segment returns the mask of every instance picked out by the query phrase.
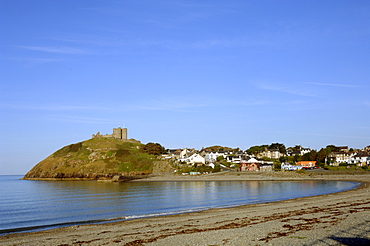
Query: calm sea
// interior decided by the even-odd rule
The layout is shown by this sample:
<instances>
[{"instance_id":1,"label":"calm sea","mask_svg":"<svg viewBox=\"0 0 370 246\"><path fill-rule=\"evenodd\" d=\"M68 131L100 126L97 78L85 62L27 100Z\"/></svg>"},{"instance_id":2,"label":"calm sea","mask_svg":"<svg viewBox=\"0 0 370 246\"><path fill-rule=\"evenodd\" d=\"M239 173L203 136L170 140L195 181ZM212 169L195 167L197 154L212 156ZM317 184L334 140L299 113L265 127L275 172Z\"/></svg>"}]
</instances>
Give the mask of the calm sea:
<instances>
[{"instance_id":1,"label":"calm sea","mask_svg":"<svg viewBox=\"0 0 370 246\"><path fill-rule=\"evenodd\" d=\"M0 234L41 230L84 223L97 223L161 215L191 212L212 208L229 207L248 204L290 199L300 197L317 195L342 191L354 188L359 183L339 181L298 181L294 182L286 181L228 181L156 182L137 182L115 183L88 181L41 181L19 180L22 176L0 176Z\"/></svg>"}]
</instances>

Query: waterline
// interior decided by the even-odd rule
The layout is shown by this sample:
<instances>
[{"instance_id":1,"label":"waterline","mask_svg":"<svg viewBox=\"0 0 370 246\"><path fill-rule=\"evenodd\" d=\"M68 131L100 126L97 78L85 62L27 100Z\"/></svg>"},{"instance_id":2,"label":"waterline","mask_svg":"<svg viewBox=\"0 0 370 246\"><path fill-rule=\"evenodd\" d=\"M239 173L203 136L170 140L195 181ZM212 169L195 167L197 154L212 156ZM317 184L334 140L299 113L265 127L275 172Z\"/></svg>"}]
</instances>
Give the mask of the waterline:
<instances>
[{"instance_id":1,"label":"waterline","mask_svg":"<svg viewBox=\"0 0 370 246\"><path fill-rule=\"evenodd\" d=\"M0 191L3 197L0 203L0 234L13 232L34 231L81 224L92 223L102 223L139 218L192 212L215 208L221 208L232 207L249 204L270 202L290 199L307 196L313 196L348 190L356 187L359 183L343 181L190 181L137 182L117 183L112 183L89 181L40 181L18 180L18 176L10 177L0 176Z\"/></svg>"}]
</instances>

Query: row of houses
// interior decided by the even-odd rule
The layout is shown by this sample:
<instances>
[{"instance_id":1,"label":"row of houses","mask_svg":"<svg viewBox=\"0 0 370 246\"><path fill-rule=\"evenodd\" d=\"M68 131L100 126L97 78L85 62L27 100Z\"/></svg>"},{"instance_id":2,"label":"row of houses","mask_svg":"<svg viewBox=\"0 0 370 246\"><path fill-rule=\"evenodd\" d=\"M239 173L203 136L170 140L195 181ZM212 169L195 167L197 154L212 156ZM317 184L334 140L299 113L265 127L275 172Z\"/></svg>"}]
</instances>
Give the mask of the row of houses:
<instances>
[{"instance_id":1,"label":"row of houses","mask_svg":"<svg viewBox=\"0 0 370 246\"><path fill-rule=\"evenodd\" d=\"M235 151L218 151L214 152L204 151L198 151L194 149L186 149L169 150L167 155L163 155L162 158L175 160L178 163L185 164L191 166L198 165L205 165L210 166L214 169L215 163L219 160L224 160L229 163L231 163L231 167L236 167L241 171L273 171L273 162L269 162L258 160L252 155L249 155L247 152L239 150Z\"/></svg>"},{"instance_id":2,"label":"row of houses","mask_svg":"<svg viewBox=\"0 0 370 246\"><path fill-rule=\"evenodd\" d=\"M183 149L168 150L167 154L162 156L163 158L168 159L174 159L180 162L191 164L205 164L212 163L216 162L219 158L226 161L231 163L238 164L243 160L250 159L254 155L250 155L243 151L222 151L212 152L203 150L199 151L195 149L190 149L187 148Z\"/></svg>"},{"instance_id":3,"label":"row of houses","mask_svg":"<svg viewBox=\"0 0 370 246\"><path fill-rule=\"evenodd\" d=\"M207 151L203 149L199 151L195 149L183 148L185 149L169 149L167 154L162 156L163 159L171 159L178 163L186 164L190 166L199 165L208 165L214 167L214 163L220 160L224 160L232 164L232 167L238 167L240 171L266 171L273 170L273 162L264 161L260 160L265 157L272 159L278 159L283 156L303 155L312 151L310 148L302 148L297 151L290 151L288 150L286 154L281 153L278 149L266 149L254 155L251 155L246 152L239 149L230 151ZM326 158L326 163L335 166L342 163L351 164L356 164L360 166L365 165L370 165L370 146L366 147L361 151L349 151L347 146L338 147L339 151L330 153ZM303 168L312 168L316 166L316 161L311 161L305 162L301 161L296 163L296 167L292 167L292 165L288 164L283 165L282 168L288 170L296 168L296 169Z\"/></svg>"},{"instance_id":4,"label":"row of houses","mask_svg":"<svg viewBox=\"0 0 370 246\"><path fill-rule=\"evenodd\" d=\"M189 157L194 154L198 154L205 158L204 162L215 162L219 156L221 156L228 161L237 163L242 160L243 157L255 157L260 159L263 158L278 159L281 157L286 156L303 155L312 151L310 148L300 148L300 150L296 151L289 149L285 153L281 153L279 149L270 149L266 148L265 150L259 152L254 155L250 155L245 151L239 149L232 151L219 151L215 152L202 150L198 151L199 150L186 148L184 149L174 149L168 150L168 155L180 159L185 159Z\"/></svg>"},{"instance_id":5,"label":"row of houses","mask_svg":"<svg viewBox=\"0 0 370 246\"><path fill-rule=\"evenodd\" d=\"M365 151L353 152L347 151L349 152L342 151L338 151L340 152L333 152L329 154L326 158L325 162L332 166L338 166L341 164L355 164L359 166L363 166L370 165L370 156L369 152Z\"/></svg>"}]
</instances>

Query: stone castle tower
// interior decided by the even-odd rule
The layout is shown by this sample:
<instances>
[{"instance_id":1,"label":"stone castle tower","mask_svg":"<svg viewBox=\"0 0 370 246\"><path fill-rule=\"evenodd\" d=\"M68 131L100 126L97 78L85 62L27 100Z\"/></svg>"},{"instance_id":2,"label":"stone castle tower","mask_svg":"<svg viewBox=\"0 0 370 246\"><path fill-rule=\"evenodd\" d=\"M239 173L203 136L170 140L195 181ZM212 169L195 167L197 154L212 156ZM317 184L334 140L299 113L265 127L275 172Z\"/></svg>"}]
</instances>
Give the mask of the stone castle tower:
<instances>
[{"instance_id":1,"label":"stone castle tower","mask_svg":"<svg viewBox=\"0 0 370 246\"><path fill-rule=\"evenodd\" d=\"M127 128L123 128L119 127L117 128L113 128L113 133L111 134L101 135L99 131L97 134L92 134L92 138L112 138L124 140L127 140Z\"/></svg>"},{"instance_id":2,"label":"stone castle tower","mask_svg":"<svg viewBox=\"0 0 370 246\"><path fill-rule=\"evenodd\" d=\"M119 127L120 128L113 128L113 132L112 137L118 139L127 140L127 128L123 128Z\"/></svg>"}]
</instances>

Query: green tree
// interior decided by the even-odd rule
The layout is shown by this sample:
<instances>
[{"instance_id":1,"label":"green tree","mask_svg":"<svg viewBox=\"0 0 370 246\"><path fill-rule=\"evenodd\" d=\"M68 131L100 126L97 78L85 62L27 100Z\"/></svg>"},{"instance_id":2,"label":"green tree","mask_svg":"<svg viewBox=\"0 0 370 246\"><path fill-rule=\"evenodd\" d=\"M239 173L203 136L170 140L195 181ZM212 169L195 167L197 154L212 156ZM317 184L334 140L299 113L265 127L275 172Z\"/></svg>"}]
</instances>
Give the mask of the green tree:
<instances>
[{"instance_id":1,"label":"green tree","mask_svg":"<svg viewBox=\"0 0 370 246\"><path fill-rule=\"evenodd\" d=\"M220 152L229 151L233 151L233 149L229 147L219 146L212 146L204 148L201 150L212 152Z\"/></svg>"},{"instance_id":2,"label":"green tree","mask_svg":"<svg viewBox=\"0 0 370 246\"><path fill-rule=\"evenodd\" d=\"M315 150L310 151L312 152L307 153L300 157L300 160L303 161L316 161L317 153Z\"/></svg>"},{"instance_id":3,"label":"green tree","mask_svg":"<svg viewBox=\"0 0 370 246\"><path fill-rule=\"evenodd\" d=\"M310 153L306 153L300 157L299 160L302 161L310 161Z\"/></svg>"},{"instance_id":4,"label":"green tree","mask_svg":"<svg viewBox=\"0 0 370 246\"><path fill-rule=\"evenodd\" d=\"M289 147L294 151L301 151L302 147L301 145L296 145L293 147Z\"/></svg>"},{"instance_id":5,"label":"green tree","mask_svg":"<svg viewBox=\"0 0 370 246\"><path fill-rule=\"evenodd\" d=\"M151 143L151 142L144 145L141 145L140 147L142 151L151 155L158 155L165 154L166 152L165 148L158 143Z\"/></svg>"},{"instance_id":6,"label":"green tree","mask_svg":"<svg viewBox=\"0 0 370 246\"><path fill-rule=\"evenodd\" d=\"M265 151L266 148L268 148L268 145L263 145L259 146L253 146L246 150L247 153L249 154L253 154L255 155L261 152Z\"/></svg>"},{"instance_id":7,"label":"green tree","mask_svg":"<svg viewBox=\"0 0 370 246\"><path fill-rule=\"evenodd\" d=\"M221 156L217 156L216 160L217 162L221 162L225 159L224 156L220 155Z\"/></svg>"},{"instance_id":8,"label":"green tree","mask_svg":"<svg viewBox=\"0 0 370 246\"><path fill-rule=\"evenodd\" d=\"M325 163L326 155L327 157L327 152L325 148L321 148L319 152L317 153L316 160L318 163L319 164L323 164Z\"/></svg>"},{"instance_id":9,"label":"green tree","mask_svg":"<svg viewBox=\"0 0 370 246\"><path fill-rule=\"evenodd\" d=\"M334 152L338 152L339 150L339 148L334 145L329 145L325 148L330 152L328 153Z\"/></svg>"},{"instance_id":10,"label":"green tree","mask_svg":"<svg viewBox=\"0 0 370 246\"><path fill-rule=\"evenodd\" d=\"M207 172L212 172L213 168L212 170L212 167L202 165L197 167L196 167L195 171L202 173Z\"/></svg>"},{"instance_id":11,"label":"green tree","mask_svg":"<svg viewBox=\"0 0 370 246\"><path fill-rule=\"evenodd\" d=\"M279 158L279 161L282 163L284 163L288 161L288 157L287 156L283 156Z\"/></svg>"},{"instance_id":12,"label":"green tree","mask_svg":"<svg viewBox=\"0 0 370 246\"><path fill-rule=\"evenodd\" d=\"M221 170L221 166L219 165L215 165L214 170L213 168L213 172L220 172Z\"/></svg>"},{"instance_id":13,"label":"green tree","mask_svg":"<svg viewBox=\"0 0 370 246\"><path fill-rule=\"evenodd\" d=\"M281 170L281 162L280 161L276 161L275 159L274 164L274 169L277 171Z\"/></svg>"},{"instance_id":14,"label":"green tree","mask_svg":"<svg viewBox=\"0 0 370 246\"><path fill-rule=\"evenodd\" d=\"M281 153L285 154L286 152L286 148L284 144L278 143L273 143L267 148L272 149L278 149L280 153Z\"/></svg>"},{"instance_id":15,"label":"green tree","mask_svg":"<svg viewBox=\"0 0 370 246\"><path fill-rule=\"evenodd\" d=\"M310 161L315 161L317 157L317 151L315 150L311 150L313 151L309 152L310 156L309 154Z\"/></svg>"}]
</instances>

